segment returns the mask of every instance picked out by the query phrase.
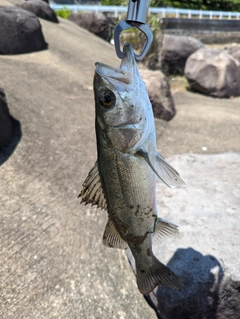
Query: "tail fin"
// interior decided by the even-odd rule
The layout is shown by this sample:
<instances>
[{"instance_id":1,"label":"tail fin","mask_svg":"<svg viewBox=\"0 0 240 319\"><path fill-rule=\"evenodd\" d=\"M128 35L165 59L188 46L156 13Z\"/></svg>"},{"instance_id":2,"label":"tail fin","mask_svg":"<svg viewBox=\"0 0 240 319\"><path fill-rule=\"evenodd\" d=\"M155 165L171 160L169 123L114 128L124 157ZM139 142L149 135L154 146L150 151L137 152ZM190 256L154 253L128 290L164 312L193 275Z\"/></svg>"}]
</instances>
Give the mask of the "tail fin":
<instances>
[{"instance_id":1,"label":"tail fin","mask_svg":"<svg viewBox=\"0 0 240 319\"><path fill-rule=\"evenodd\" d=\"M146 272L139 270L138 269L137 276L137 283L139 291L143 294L149 294L156 286L161 285L171 288L176 289L178 289L182 287L182 283L180 279L171 270L156 259L154 259L154 264L150 267L148 271Z\"/></svg>"}]
</instances>

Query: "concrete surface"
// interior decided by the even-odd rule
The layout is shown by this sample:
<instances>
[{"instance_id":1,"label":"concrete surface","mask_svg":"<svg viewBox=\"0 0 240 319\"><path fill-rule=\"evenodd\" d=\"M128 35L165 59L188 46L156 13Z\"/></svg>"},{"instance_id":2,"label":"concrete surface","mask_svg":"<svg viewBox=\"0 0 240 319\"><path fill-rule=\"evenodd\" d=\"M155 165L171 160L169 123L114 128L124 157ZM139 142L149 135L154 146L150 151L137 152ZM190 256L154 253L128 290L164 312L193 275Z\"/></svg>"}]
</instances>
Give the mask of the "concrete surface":
<instances>
[{"instance_id":1,"label":"concrete surface","mask_svg":"<svg viewBox=\"0 0 240 319\"><path fill-rule=\"evenodd\" d=\"M203 95L184 91L182 87L182 82L179 86L175 85L172 90L174 100L176 107L176 115L171 121L167 123L161 120L156 120L157 142L158 149L166 158L175 154L188 153L208 154L221 153L231 151L240 151L240 98L226 99L219 99L207 97Z\"/></svg>"},{"instance_id":2,"label":"concrete surface","mask_svg":"<svg viewBox=\"0 0 240 319\"><path fill-rule=\"evenodd\" d=\"M165 319L192 319L215 318L222 319L226 318L239 319L240 315L240 294L239 290L240 284L239 254L240 238L240 218L239 214L240 206L240 179L236 176L240 176L240 152L229 152L222 154L203 155L195 154L183 154L170 157L171 164L178 169L187 184L187 188L177 189L169 189L160 184L157 189L158 207L160 216L179 225L179 235L166 238L153 247L158 258L176 272L183 281L184 286L179 292L159 286L150 296L154 301L156 295L158 302L158 309L161 314L158 318Z\"/></svg>"}]
</instances>

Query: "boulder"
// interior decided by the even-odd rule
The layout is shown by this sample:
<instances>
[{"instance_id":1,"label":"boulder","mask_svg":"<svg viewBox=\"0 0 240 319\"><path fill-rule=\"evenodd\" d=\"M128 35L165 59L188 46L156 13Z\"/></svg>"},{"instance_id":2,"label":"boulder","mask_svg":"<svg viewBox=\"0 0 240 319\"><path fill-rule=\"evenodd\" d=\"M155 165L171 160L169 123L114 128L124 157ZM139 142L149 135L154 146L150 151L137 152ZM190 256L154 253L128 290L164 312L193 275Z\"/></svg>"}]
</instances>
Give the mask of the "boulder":
<instances>
[{"instance_id":1,"label":"boulder","mask_svg":"<svg viewBox=\"0 0 240 319\"><path fill-rule=\"evenodd\" d=\"M46 49L48 45L45 41L43 36L40 22L34 14L20 8L16 7L0 6L0 54L15 54L28 53L32 52Z\"/></svg>"},{"instance_id":2,"label":"boulder","mask_svg":"<svg viewBox=\"0 0 240 319\"><path fill-rule=\"evenodd\" d=\"M177 74L184 75L184 69L186 61L190 55L200 48L203 48L204 46L200 41L192 37L182 36L164 35L163 42L161 62L162 62L162 71L168 75L173 74Z\"/></svg>"},{"instance_id":3,"label":"boulder","mask_svg":"<svg viewBox=\"0 0 240 319\"><path fill-rule=\"evenodd\" d=\"M112 35L113 28L113 24L112 20L101 13L88 12L84 12L82 13L73 13L69 16L69 20L74 22L79 26L84 28L107 41L110 42Z\"/></svg>"},{"instance_id":4,"label":"boulder","mask_svg":"<svg viewBox=\"0 0 240 319\"><path fill-rule=\"evenodd\" d=\"M15 5L34 14L38 17L55 23L59 23L58 19L55 13L51 7L45 2L41 0L29 0L22 3Z\"/></svg>"},{"instance_id":5,"label":"boulder","mask_svg":"<svg viewBox=\"0 0 240 319\"><path fill-rule=\"evenodd\" d=\"M0 89L0 148L7 144L10 140L12 135L12 119L11 119L8 107L4 90L1 87Z\"/></svg>"},{"instance_id":6,"label":"boulder","mask_svg":"<svg viewBox=\"0 0 240 319\"><path fill-rule=\"evenodd\" d=\"M235 46L231 48L228 50L228 53L240 62L240 46Z\"/></svg>"},{"instance_id":7,"label":"boulder","mask_svg":"<svg viewBox=\"0 0 240 319\"><path fill-rule=\"evenodd\" d=\"M142 78L145 82L147 87L150 100L152 104L154 115L156 117L167 121L171 120L175 113L175 109L173 99L171 93L170 88L167 77L160 71L156 71L141 69L140 71Z\"/></svg>"},{"instance_id":8,"label":"boulder","mask_svg":"<svg viewBox=\"0 0 240 319\"><path fill-rule=\"evenodd\" d=\"M200 49L189 57L186 63L185 70L185 75L188 80L190 88L195 91L208 95L221 98L225 98L233 96L240 96L240 62L235 59L229 54L225 51Z\"/></svg>"},{"instance_id":9,"label":"boulder","mask_svg":"<svg viewBox=\"0 0 240 319\"><path fill-rule=\"evenodd\" d=\"M186 188L170 189L159 183L157 187L158 211L160 217L179 225L179 233L174 236L162 237L160 241L153 246L153 250L157 258L175 272L181 279L184 287L178 291L158 285L151 294L144 296L148 302L156 311L159 319L183 319L190 318L194 319L213 318L223 319L227 318L240 319L240 276L239 259L240 233L239 196L240 179L235 179L240 173L240 153L229 152L222 154L213 155L183 154L172 157L168 160L180 173L186 183ZM128 250L129 259L134 271L135 265L131 255Z\"/></svg>"}]
</instances>

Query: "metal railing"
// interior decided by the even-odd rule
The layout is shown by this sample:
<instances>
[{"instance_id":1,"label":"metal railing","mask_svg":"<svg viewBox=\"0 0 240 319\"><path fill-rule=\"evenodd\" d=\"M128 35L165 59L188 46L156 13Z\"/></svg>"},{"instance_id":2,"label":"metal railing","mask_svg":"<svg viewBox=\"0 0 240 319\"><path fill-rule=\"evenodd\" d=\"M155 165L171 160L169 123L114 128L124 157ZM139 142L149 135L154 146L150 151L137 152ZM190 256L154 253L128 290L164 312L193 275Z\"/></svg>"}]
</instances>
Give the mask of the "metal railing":
<instances>
[{"instance_id":1,"label":"metal railing","mask_svg":"<svg viewBox=\"0 0 240 319\"><path fill-rule=\"evenodd\" d=\"M149 13L154 14L160 14L164 18L168 16L178 18L182 17L192 19L190 18L209 19L230 19L228 20L235 19L240 19L240 12L230 12L220 11L198 10L189 9L171 8L155 8L149 7ZM96 12L96 13L100 12L113 13L116 18L121 14L127 12L127 7L123 6L105 6L85 5L73 4L75 5L63 4L57 4L51 3L50 5L52 9L57 10L61 9L64 7L68 8L70 11L77 12L81 11Z\"/></svg>"}]
</instances>

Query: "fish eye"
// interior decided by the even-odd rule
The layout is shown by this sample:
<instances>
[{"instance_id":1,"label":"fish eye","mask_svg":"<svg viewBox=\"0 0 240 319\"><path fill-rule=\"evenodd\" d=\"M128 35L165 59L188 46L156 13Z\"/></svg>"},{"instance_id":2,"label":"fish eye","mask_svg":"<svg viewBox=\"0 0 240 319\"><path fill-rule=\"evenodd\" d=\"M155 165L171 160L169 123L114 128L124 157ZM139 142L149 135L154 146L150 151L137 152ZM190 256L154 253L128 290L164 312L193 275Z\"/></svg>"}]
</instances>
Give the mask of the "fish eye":
<instances>
[{"instance_id":1,"label":"fish eye","mask_svg":"<svg viewBox=\"0 0 240 319\"><path fill-rule=\"evenodd\" d=\"M115 102L115 96L113 92L109 91L103 91L100 96L100 102L103 107L108 108L112 107Z\"/></svg>"}]
</instances>

